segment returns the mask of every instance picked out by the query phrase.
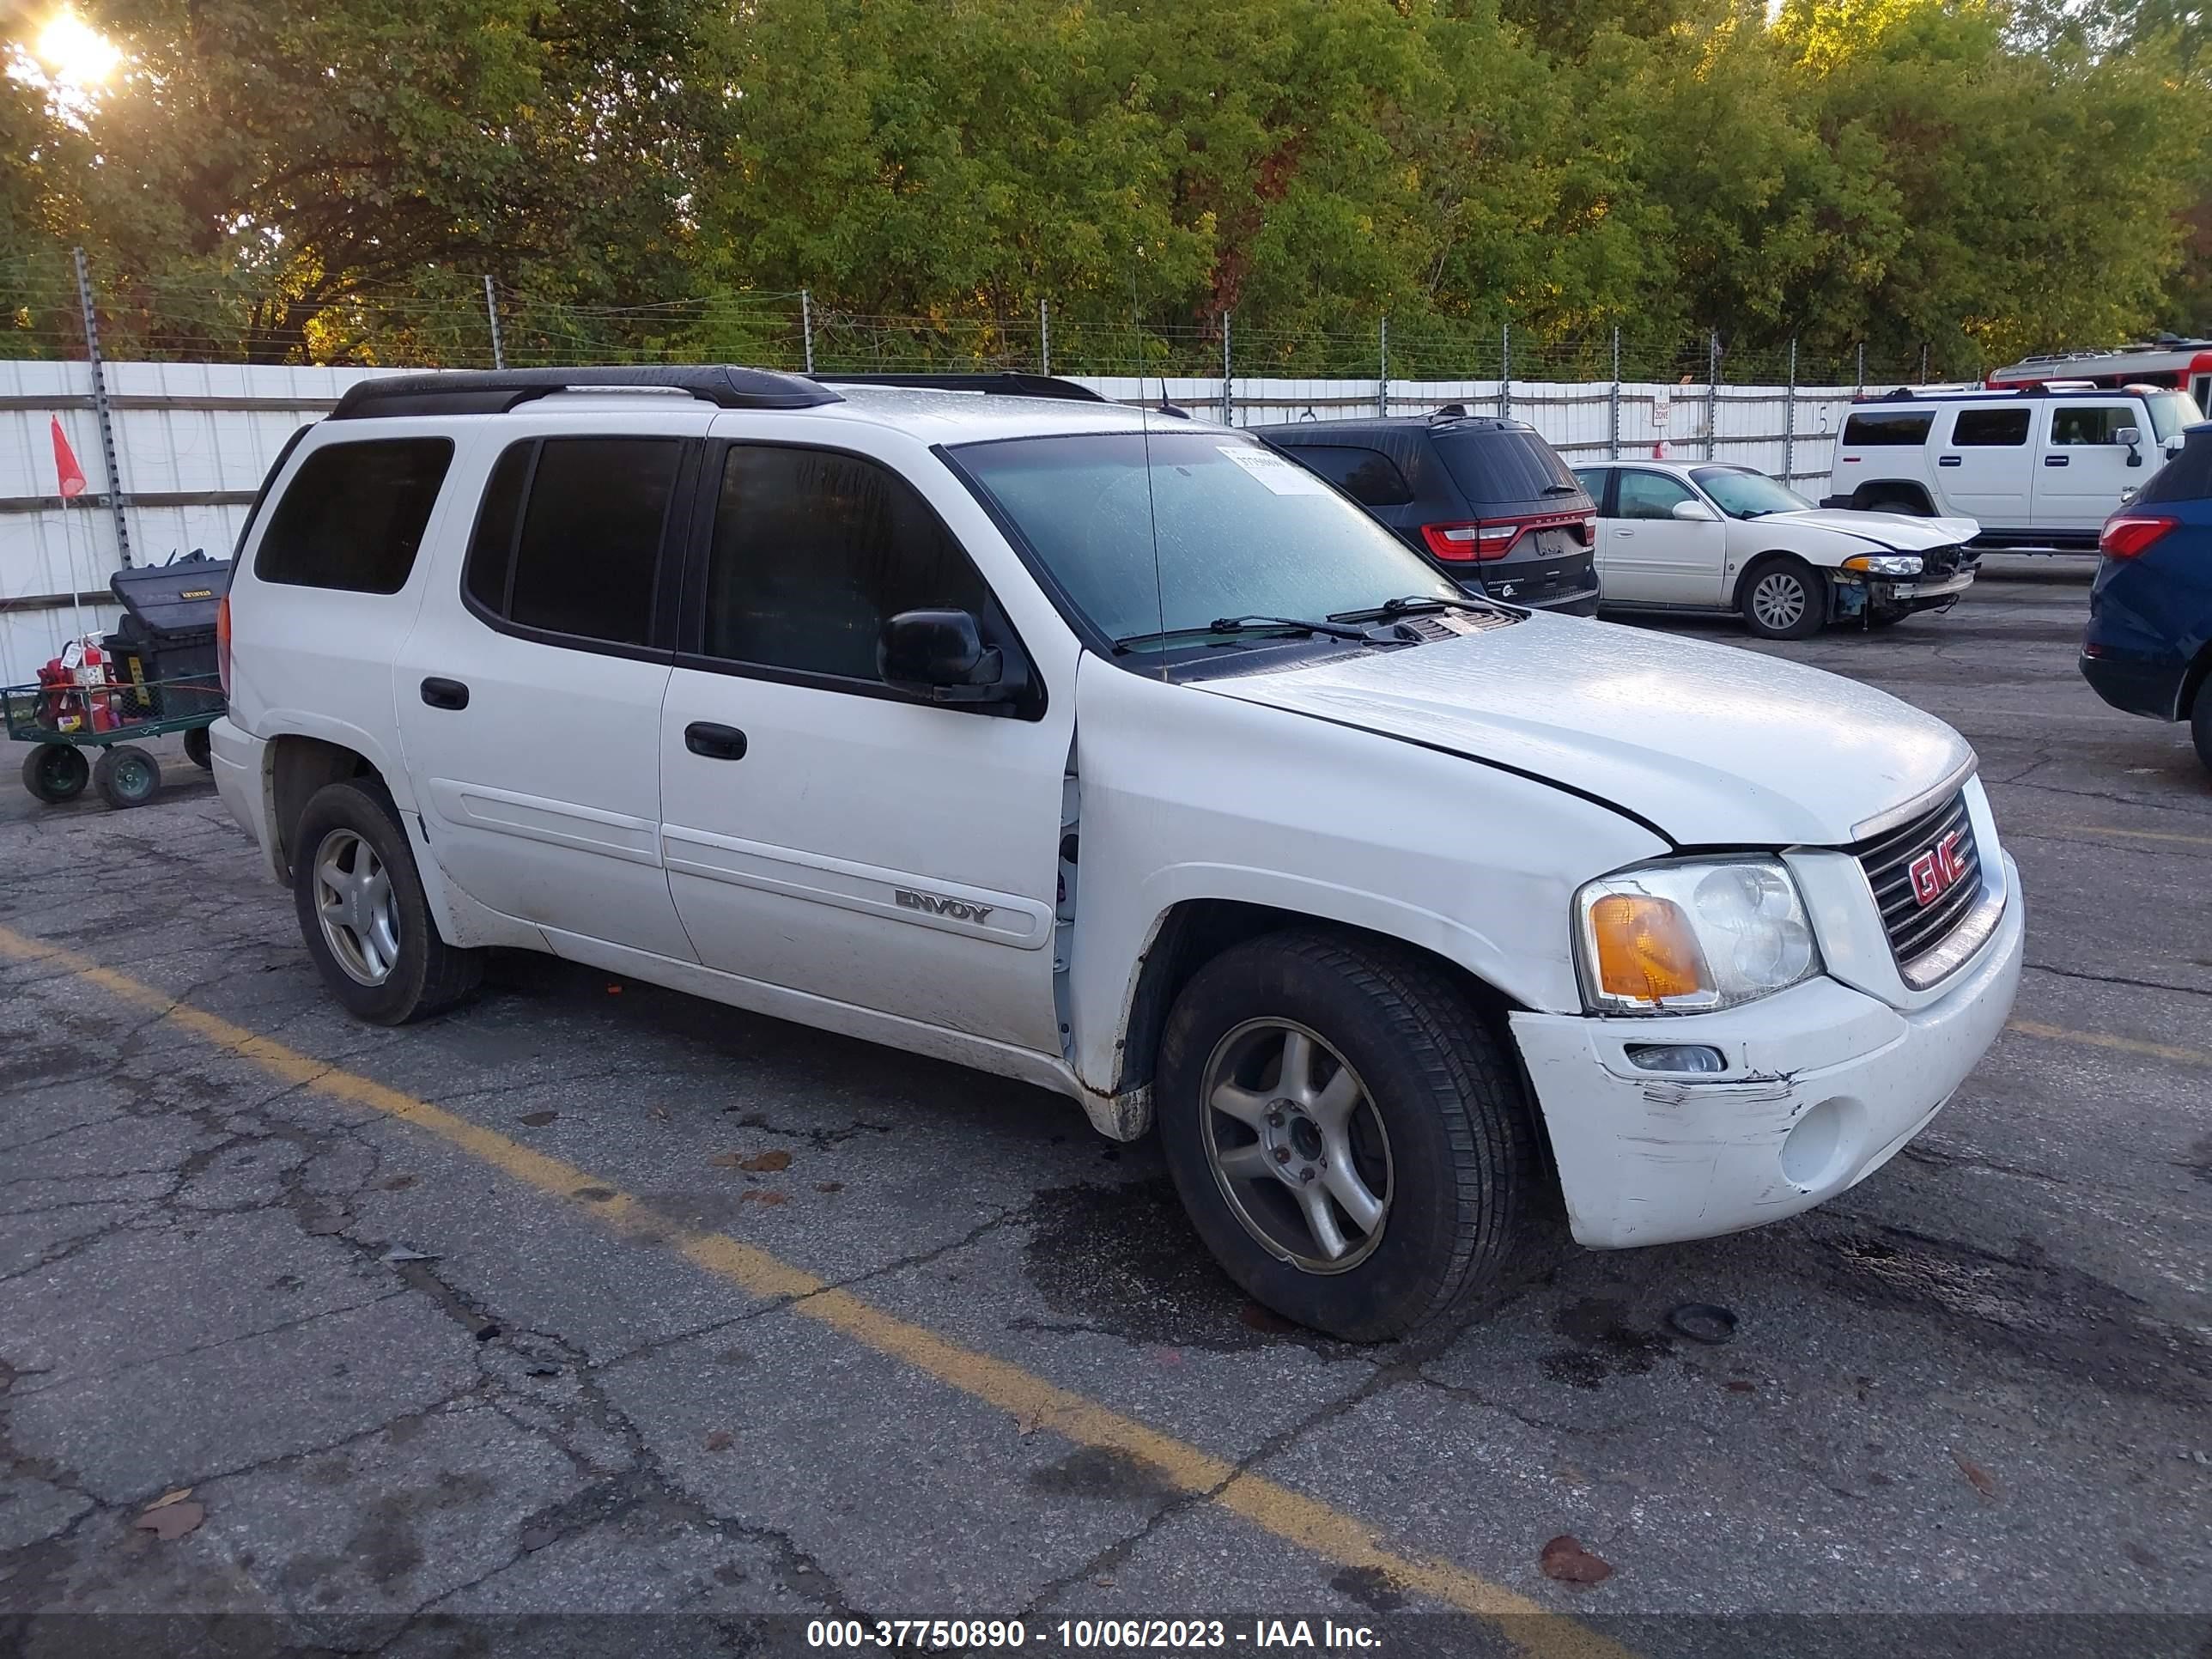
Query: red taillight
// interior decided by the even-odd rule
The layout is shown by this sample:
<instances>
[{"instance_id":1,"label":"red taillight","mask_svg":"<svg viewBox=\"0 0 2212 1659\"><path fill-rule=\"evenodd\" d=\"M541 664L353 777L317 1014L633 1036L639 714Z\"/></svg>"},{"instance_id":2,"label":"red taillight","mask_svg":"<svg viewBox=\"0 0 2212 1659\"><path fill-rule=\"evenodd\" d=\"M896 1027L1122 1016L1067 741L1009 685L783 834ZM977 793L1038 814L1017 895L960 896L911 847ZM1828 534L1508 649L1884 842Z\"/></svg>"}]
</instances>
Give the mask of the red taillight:
<instances>
[{"instance_id":1,"label":"red taillight","mask_svg":"<svg viewBox=\"0 0 2212 1659\"><path fill-rule=\"evenodd\" d=\"M2178 520L2169 517L2121 514L2112 516L2105 522L2099 538L2100 550L2107 556L2124 559L2136 556L2179 524Z\"/></svg>"},{"instance_id":2,"label":"red taillight","mask_svg":"<svg viewBox=\"0 0 2212 1659\"><path fill-rule=\"evenodd\" d=\"M1519 521L1501 521L1453 523L1423 526L1421 532L1426 547L1433 557L1444 562L1491 561L1505 556L1524 528Z\"/></svg>"},{"instance_id":3,"label":"red taillight","mask_svg":"<svg viewBox=\"0 0 2212 1659\"><path fill-rule=\"evenodd\" d=\"M216 621L216 642L219 682L227 698L230 689L232 672L232 636L230 600L227 592L219 603Z\"/></svg>"},{"instance_id":4,"label":"red taillight","mask_svg":"<svg viewBox=\"0 0 2212 1659\"><path fill-rule=\"evenodd\" d=\"M1577 541L1585 547L1594 546L1596 539L1594 518L1586 516L1572 521L1571 528Z\"/></svg>"}]
</instances>

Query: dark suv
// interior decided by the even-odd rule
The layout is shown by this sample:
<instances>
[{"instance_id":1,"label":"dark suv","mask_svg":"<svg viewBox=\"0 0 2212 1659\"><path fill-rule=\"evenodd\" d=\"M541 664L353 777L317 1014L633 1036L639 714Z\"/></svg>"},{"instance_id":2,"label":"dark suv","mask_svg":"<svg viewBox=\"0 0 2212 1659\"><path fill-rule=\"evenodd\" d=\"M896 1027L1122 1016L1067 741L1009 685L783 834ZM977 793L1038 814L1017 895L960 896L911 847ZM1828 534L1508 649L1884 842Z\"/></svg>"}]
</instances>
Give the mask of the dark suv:
<instances>
[{"instance_id":1,"label":"dark suv","mask_svg":"<svg viewBox=\"0 0 2212 1659\"><path fill-rule=\"evenodd\" d=\"M2092 589L2080 661L2081 672L2100 697L2117 708L2161 720L2190 722L2196 750L2207 769L2212 769L2212 422L2186 428L2185 447L2148 480L2129 503L2106 520L2099 539L2102 557Z\"/></svg>"},{"instance_id":2,"label":"dark suv","mask_svg":"<svg viewBox=\"0 0 2212 1659\"><path fill-rule=\"evenodd\" d=\"M1594 564L1595 505L1547 440L1524 422L1468 415L1454 407L1428 416L1304 422L1253 433L1346 491L1452 580L1511 603L1571 615L1594 615L1599 599Z\"/></svg>"}]
</instances>

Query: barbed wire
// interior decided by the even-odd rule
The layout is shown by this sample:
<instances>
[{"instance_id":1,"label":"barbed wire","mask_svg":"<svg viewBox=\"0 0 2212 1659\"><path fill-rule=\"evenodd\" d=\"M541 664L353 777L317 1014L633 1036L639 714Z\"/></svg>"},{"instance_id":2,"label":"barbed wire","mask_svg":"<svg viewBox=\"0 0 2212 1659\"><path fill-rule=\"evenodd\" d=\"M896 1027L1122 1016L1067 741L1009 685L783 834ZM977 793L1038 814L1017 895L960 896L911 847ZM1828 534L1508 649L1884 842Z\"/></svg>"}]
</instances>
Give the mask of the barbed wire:
<instances>
[{"instance_id":1,"label":"barbed wire","mask_svg":"<svg viewBox=\"0 0 2212 1659\"><path fill-rule=\"evenodd\" d=\"M1196 320L1106 317L1051 303L1019 313L975 307L932 313L872 313L818 304L799 290L748 290L612 301L548 297L494 284L488 309L483 276L441 270L412 283L366 278L330 293L304 294L250 275L209 278L119 272L94 259L91 283L104 356L113 360L434 368L491 366L495 312L501 357L512 366L733 362L829 373L1000 370L1217 379L1227 369L1233 377L1447 382L1549 381L1850 386L1978 379L1985 367L1973 341L1963 335L1905 353L1800 351L1790 344L1736 348L1727 334L1625 326L1541 331L1497 319L1381 316L1334 326L1280 324L1232 313ZM61 360L84 356L84 323L71 256L62 251L0 260L0 359Z\"/></svg>"}]
</instances>

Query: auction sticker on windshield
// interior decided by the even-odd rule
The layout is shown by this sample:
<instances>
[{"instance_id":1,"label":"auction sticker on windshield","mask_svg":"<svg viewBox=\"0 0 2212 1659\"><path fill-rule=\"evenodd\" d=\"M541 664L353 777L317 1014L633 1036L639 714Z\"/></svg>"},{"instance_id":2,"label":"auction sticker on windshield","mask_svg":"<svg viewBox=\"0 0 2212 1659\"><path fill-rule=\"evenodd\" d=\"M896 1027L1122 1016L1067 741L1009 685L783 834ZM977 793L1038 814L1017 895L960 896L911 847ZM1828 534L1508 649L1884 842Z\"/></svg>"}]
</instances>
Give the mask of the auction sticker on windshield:
<instances>
[{"instance_id":1,"label":"auction sticker on windshield","mask_svg":"<svg viewBox=\"0 0 2212 1659\"><path fill-rule=\"evenodd\" d=\"M1274 453L1252 446L1218 445L1219 452L1261 483L1271 492L1281 495L1330 494L1328 487L1316 474Z\"/></svg>"}]
</instances>

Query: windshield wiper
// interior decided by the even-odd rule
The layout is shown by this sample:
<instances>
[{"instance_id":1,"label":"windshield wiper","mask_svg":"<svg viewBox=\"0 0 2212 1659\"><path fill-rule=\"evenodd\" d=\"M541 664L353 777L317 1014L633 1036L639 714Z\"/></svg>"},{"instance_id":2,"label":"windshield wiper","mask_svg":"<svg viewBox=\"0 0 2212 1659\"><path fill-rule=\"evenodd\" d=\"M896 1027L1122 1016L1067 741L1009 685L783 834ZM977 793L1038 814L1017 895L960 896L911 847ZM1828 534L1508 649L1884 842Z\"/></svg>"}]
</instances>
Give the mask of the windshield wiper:
<instances>
[{"instance_id":1,"label":"windshield wiper","mask_svg":"<svg viewBox=\"0 0 2212 1659\"><path fill-rule=\"evenodd\" d=\"M1540 493L1546 495L1562 494L1580 493L1582 485L1556 483L1551 485L1545 486Z\"/></svg>"},{"instance_id":2,"label":"windshield wiper","mask_svg":"<svg viewBox=\"0 0 2212 1659\"><path fill-rule=\"evenodd\" d=\"M1217 618L1206 625L1163 630L1152 630L1124 636L1113 641L1115 651L1126 651L1146 641L1218 635L1237 635L1255 633L1286 631L1328 636L1362 643L1373 643L1364 629L1340 624L1337 618L1322 621L1261 615Z\"/></svg>"},{"instance_id":3,"label":"windshield wiper","mask_svg":"<svg viewBox=\"0 0 2212 1659\"><path fill-rule=\"evenodd\" d=\"M1494 599L1433 595L1413 595L1392 599L1367 610L1331 614L1330 622L1343 623L1395 618L1419 610L1451 608L1509 616L1515 614L1509 607Z\"/></svg>"}]
</instances>

